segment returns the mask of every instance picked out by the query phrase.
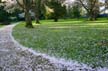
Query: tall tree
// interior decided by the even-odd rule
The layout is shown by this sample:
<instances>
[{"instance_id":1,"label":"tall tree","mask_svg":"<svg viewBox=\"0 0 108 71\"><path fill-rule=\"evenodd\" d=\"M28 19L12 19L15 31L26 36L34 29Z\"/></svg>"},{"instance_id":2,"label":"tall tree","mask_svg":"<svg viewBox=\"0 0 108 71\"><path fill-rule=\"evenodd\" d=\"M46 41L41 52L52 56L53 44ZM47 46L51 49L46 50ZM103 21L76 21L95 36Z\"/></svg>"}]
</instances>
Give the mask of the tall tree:
<instances>
[{"instance_id":1,"label":"tall tree","mask_svg":"<svg viewBox=\"0 0 108 71\"><path fill-rule=\"evenodd\" d=\"M10 23L10 18L9 20L10 14L4 9L6 5L6 1L4 1L0 0L0 22L5 25L11 24Z\"/></svg>"},{"instance_id":2,"label":"tall tree","mask_svg":"<svg viewBox=\"0 0 108 71\"><path fill-rule=\"evenodd\" d=\"M42 6L44 6L44 1L46 0L34 0L33 3L32 7L32 11L35 13L35 17L36 23L40 24L38 23L40 23L39 19L41 12L42 8L41 10Z\"/></svg>"},{"instance_id":3,"label":"tall tree","mask_svg":"<svg viewBox=\"0 0 108 71\"><path fill-rule=\"evenodd\" d=\"M40 23L39 20L40 13L41 5L41 0L34 0L32 9L35 14L35 19L37 24L38 23L39 24Z\"/></svg>"},{"instance_id":4,"label":"tall tree","mask_svg":"<svg viewBox=\"0 0 108 71\"><path fill-rule=\"evenodd\" d=\"M33 28L31 17L30 13L29 13L32 7L32 2L34 1L30 0L16 0L19 6L24 10L25 14L26 27L29 28Z\"/></svg>"},{"instance_id":5,"label":"tall tree","mask_svg":"<svg viewBox=\"0 0 108 71\"><path fill-rule=\"evenodd\" d=\"M84 8L87 12L89 17L89 20L96 20L97 18L97 16L99 12L99 3L98 5L99 1L100 0L76 0L80 2L80 3Z\"/></svg>"},{"instance_id":6,"label":"tall tree","mask_svg":"<svg viewBox=\"0 0 108 71\"><path fill-rule=\"evenodd\" d=\"M81 16L81 12L82 8L80 4L76 1L73 1L69 6L68 4L67 13L70 18L79 18Z\"/></svg>"},{"instance_id":7,"label":"tall tree","mask_svg":"<svg viewBox=\"0 0 108 71\"><path fill-rule=\"evenodd\" d=\"M46 3L50 0L34 0L33 3L32 9L35 14L35 17L36 23L40 23L39 18L40 20L41 13L44 11Z\"/></svg>"},{"instance_id":8,"label":"tall tree","mask_svg":"<svg viewBox=\"0 0 108 71\"><path fill-rule=\"evenodd\" d=\"M53 8L52 16L55 22L57 22L59 18L64 16L66 13L66 9L65 5L62 5L61 1L57 0L52 0L49 2L49 6L52 10Z\"/></svg>"}]
</instances>

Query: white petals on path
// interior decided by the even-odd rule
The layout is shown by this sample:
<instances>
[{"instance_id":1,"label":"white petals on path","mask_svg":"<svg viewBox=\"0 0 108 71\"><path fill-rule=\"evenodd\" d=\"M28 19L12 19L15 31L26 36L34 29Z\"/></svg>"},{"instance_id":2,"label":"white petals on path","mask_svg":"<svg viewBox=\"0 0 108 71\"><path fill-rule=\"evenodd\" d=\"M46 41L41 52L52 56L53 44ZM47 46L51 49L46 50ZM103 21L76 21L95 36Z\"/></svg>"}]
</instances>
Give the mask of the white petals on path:
<instances>
[{"instance_id":1,"label":"white petals on path","mask_svg":"<svg viewBox=\"0 0 108 71\"><path fill-rule=\"evenodd\" d=\"M12 36L12 28L16 25L10 25L5 27L1 29L0 30L0 71L101 71L105 70L103 71L108 71L108 69L107 68L101 69L95 70L97 69L91 69L93 68L86 66L88 65L82 64L77 63L79 62L73 61L67 61L63 59L58 59L54 57L51 57L45 54L38 53L35 51L31 49L27 48L26 48L18 43L17 40L16 42Z\"/></svg>"}]
</instances>

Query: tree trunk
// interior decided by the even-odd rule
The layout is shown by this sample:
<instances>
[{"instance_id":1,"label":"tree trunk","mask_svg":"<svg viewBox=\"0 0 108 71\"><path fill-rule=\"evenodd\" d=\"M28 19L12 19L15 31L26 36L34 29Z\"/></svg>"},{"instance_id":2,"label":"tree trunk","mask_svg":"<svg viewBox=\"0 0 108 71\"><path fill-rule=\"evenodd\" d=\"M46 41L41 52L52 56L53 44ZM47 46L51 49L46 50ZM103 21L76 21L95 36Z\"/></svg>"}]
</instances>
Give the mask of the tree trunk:
<instances>
[{"instance_id":1,"label":"tree trunk","mask_svg":"<svg viewBox=\"0 0 108 71\"><path fill-rule=\"evenodd\" d=\"M33 10L35 14L35 20L37 24L40 24L39 18L40 12L39 10L41 9L36 5Z\"/></svg>"},{"instance_id":2,"label":"tree trunk","mask_svg":"<svg viewBox=\"0 0 108 71\"><path fill-rule=\"evenodd\" d=\"M97 20L97 15L95 15L94 18L94 20Z\"/></svg>"},{"instance_id":3,"label":"tree trunk","mask_svg":"<svg viewBox=\"0 0 108 71\"><path fill-rule=\"evenodd\" d=\"M29 28L33 28L31 17L28 9L26 10L25 11L25 19L26 23L25 27Z\"/></svg>"},{"instance_id":4,"label":"tree trunk","mask_svg":"<svg viewBox=\"0 0 108 71\"><path fill-rule=\"evenodd\" d=\"M33 10L33 11L35 14L35 18L36 24L40 24L39 17L39 13L37 8L35 6Z\"/></svg>"},{"instance_id":5,"label":"tree trunk","mask_svg":"<svg viewBox=\"0 0 108 71\"><path fill-rule=\"evenodd\" d=\"M92 12L90 13L89 14L89 19L90 21L94 21L98 19L97 18L96 15Z\"/></svg>"},{"instance_id":6,"label":"tree trunk","mask_svg":"<svg viewBox=\"0 0 108 71\"><path fill-rule=\"evenodd\" d=\"M37 24L40 24L39 18L39 14L35 12L35 19Z\"/></svg>"},{"instance_id":7,"label":"tree trunk","mask_svg":"<svg viewBox=\"0 0 108 71\"><path fill-rule=\"evenodd\" d=\"M99 10L95 11L97 10L93 10L88 13L89 17L90 22L91 21L93 21L97 20L98 12L97 11Z\"/></svg>"}]
</instances>

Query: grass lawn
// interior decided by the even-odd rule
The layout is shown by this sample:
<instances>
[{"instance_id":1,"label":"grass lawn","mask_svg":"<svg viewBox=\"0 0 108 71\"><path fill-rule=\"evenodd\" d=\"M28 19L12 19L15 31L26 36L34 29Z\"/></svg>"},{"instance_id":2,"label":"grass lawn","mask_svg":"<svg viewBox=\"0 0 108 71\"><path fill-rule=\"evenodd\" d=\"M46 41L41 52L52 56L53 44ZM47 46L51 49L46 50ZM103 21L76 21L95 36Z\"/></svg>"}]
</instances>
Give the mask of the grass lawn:
<instances>
[{"instance_id":1,"label":"grass lawn","mask_svg":"<svg viewBox=\"0 0 108 71\"><path fill-rule=\"evenodd\" d=\"M0 29L2 27L0 24Z\"/></svg>"},{"instance_id":2,"label":"grass lawn","mask_svg":"<svg viewBox=\"0 0 108 71\"><path fill-rule=\"evenodd\" d=\"M1 25L0 23L0 28L4 26L5 25Z\"/></svg>"},{"instance_id":3,"label":"grass lawn","mask_svg":"<svg viewBox=\"0 0 108 71\"><path fill-rule=\"evenodd\" d=\"M2 25L0 25L0 28L4 26Z\"/></svg>"},{"instance_id":4,"label":"grass lawn","mask_svg":"<svg viewBox=\"0 0 108 71\"><path fill-rule=\"evenodd\" d=\"M46 53L50 55L55 56L60 58L61 57L67 59L78 60L76 61L82 62L94 67L100 66L104 67L108 67L108 21L103 19L101 19L97 21L91 22L92 21L76 20L69 19L71 20L60 20L60 22L52 22L52 20L42 20L40 25L35 25L35 28L31 29L28 29L24 27L24 23L19 24L15 27L13 31L13 35L17 41L24 45L25 46L32 48L33 48L38 51L44 53Z\"/></svg>"}]
</instances>

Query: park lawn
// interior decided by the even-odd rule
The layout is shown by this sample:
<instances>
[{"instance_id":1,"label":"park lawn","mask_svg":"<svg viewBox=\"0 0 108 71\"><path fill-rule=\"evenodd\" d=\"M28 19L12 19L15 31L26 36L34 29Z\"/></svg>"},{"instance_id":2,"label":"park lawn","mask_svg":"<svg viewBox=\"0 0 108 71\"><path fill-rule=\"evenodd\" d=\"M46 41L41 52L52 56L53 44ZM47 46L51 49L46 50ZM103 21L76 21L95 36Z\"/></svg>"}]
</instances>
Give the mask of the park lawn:
<instances>
[{"instance_id":1,"label":"park lawn","mask_svg":"<svg viewBox=\"0 0 108 71\"><path fill-rule=\"evenodd\" d=\"M0 29L2 27L0 24Z\"/></svg>"},{"instance_id":2,"label":"park lawn","mask_svg":"<svg viewBox=\"0 0 108 71\"><path fill-rule=\"evenodd\" d=\"M69 19L71 20L61 20L58 22L54 22L51 20L42 20L40 25L38 24L36 25L35 23L35 28L31 29L26 28L24 27L25 23L18 24L13 30L13 35L17 41L21 43L23 45L27 47L33 48L35 50L39 52L48 54L55 57L68 59L77 60L78 62L82 62L87 64L93 67L97 67L99 66L104 67L108 67L108 21L106 20L101 20L101 19L97 21L91 22L92 21L77 20L73 20Z\"/></svg>"},{"instance_id":3,"label":"park lawn","mask_svg":"<svg viewBox=\"0 0 108 71\"><path fill-rule=\"evenodd\" d=\"M0 25L0 28L4 26L2 25Z\"/></svg>"}]
</instances>

